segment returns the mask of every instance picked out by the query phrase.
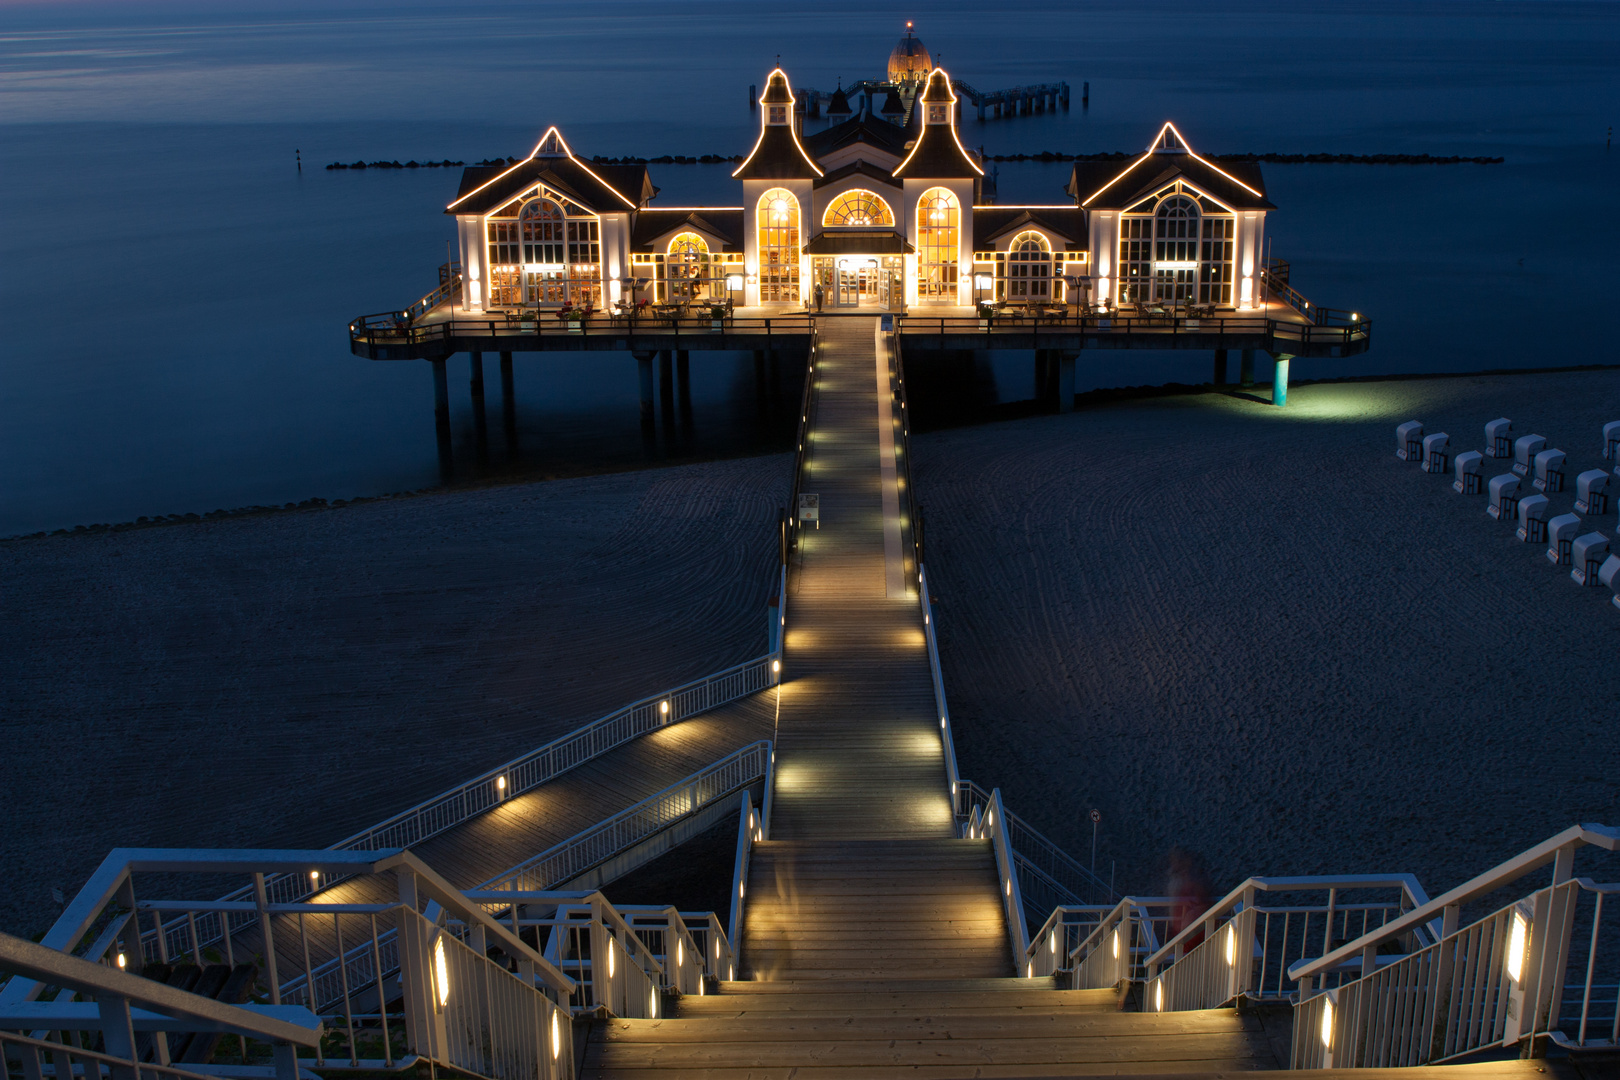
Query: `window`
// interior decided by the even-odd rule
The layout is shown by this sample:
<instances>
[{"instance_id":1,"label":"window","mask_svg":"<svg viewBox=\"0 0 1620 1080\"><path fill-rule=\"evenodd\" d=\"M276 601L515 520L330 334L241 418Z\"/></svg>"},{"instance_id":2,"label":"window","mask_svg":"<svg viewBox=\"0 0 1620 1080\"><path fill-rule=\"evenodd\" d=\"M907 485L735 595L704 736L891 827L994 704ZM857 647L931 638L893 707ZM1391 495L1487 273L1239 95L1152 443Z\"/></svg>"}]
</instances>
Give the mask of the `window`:
<instances>
[{"instance_id":1,"label":"window","mask_svg":"<svg viewBox=\"0 0 1620 1080\"><path fill-rule=\"evenodd\" d=\"M932 124L946 124L948 121L948 105L944 104L934 104L930 103L928 107L927 123Z\"/></svg>"},{"instance_id":2,"label":"window","mask_svg":"<svg viewBox=\"0 0 1620 1080\"><path fill-rule=\"evenodd\" d=\"M1045 301L1051 298L1053 258L1050 244L1040 232L1027 231L1016 236L1010 246L1006 262L1006 284L1005 295L1008 299ZM998 297L1003 291L998 289Z\"/></svg>"},{"instance_id":3,"label":"window","mask_svg":"<svg viewBox=\"0 0 1620 1080\"><path fill-rule=\"evenodd\" d=\"M524 205L520 219L525 263L560 267L565 262L563 245L564 225L562 208L550 200L536 199Z\"/></svg>"},{"instance_id":4,"label":"window","mask_svg":"<svg viewBox=\"0 0 1620 1080\"><path fill-rule=\"evenodd\" d=\"M799 301L800 245L800 206L792 193L783 188L769 189L761 197L756 208L758 239L760 303Z\"/></svg>"},{"instance_id":5,"label":"window","mask_svg":"<svg viewBox=\"0 0 1620 1080\"><path fill-rule=\"evenodd\" d=\"M1199 272L1199 303L1229 306L1232 302L1232 292L1235 222L1233 217L1204 216L1203 222Z\"/></svg>"},{"instance_id":6,"label":"window","mask_svg":"<svg viewBox=\"0 0 1620 1080\"><path fill-rule=\"evenodd\" d=\"M835 199L824 214L823 225L829 227L861 227L894 226L894 218L888 204L874 192L858 189L845 192Z\"/></svg>"},{"instance_id":7,"label":"window","mask_svg":"<svg viewBox=\"0 0 1620 1080\"><path fill-rule=\"evenodd\" d=\"M943 188L933 188L924 193L918 202L917 284L919 300L956 300L960 256L959 245L959 202L954 194Z\"/></svg>"},{"instance_id":8,"label":"window","mask_svg":"<svg viewBox=\"0 0 1620 1080\"><path fill-rule=\"evenodd\" d=\"M690 232L683 232L674 237L669 244L663 268L667 284L667 288L659 290L663 297L676 302L710 297L711 259L707 244L700 235Z\"/></svg>"},{"instance_id":9,"label":"window","mask_svg":"<svg viewBox=\"0 0 1620 1080\"><path fill-rule=\"evenodd\" d=\"M1154 299L1165 302L1184 303L1193 301L1195 294L1198 257L1200 214L1197 203L1185 195L1173 195L1161 201L1154 214Z\"/></svg>"},{"instance_id":10,"label":"window","mask_svg":"<svg viewBox=\"0 0 1620 1080\"><path fill-rule=\"evenodd\" d=\"M784 105L769 105L768 122L773 125L785 125L787 122L787 107Z\"/></svg>"},{"instance_id":11,"label":"window","mask_svg":"<svg viewBox=\"0 0 1620 1080\"><path fill-rule=\"evenodd\" d=\"M518 223L514 221L499 221L491 220L486 223L489 245L488 260L490 265L514 265L520 262L518 241Z\"/></svg>"},{"instance_id":12,"label":"window","mask_svg":"<svg viewBox=\"0 0 1620 1080\"><path fill-rule=\"evenodd\" d=\"M1122 216L1119 255L1120 303L1162 302L1231 305L1232 293L1235 221L1231 215L1207 211L1179 182L1147 213Z\"/></svg>"}]
</instances>

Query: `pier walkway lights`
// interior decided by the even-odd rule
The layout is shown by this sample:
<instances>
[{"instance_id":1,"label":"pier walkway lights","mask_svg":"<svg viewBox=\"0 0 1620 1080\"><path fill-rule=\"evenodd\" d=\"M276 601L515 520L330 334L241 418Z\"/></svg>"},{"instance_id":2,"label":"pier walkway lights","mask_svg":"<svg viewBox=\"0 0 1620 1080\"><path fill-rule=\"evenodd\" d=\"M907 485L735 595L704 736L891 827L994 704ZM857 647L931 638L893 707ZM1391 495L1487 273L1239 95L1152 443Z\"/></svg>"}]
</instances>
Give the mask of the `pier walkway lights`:
<instances>
[{"instance_id":1,"label":"pier walkway lights","mask_svg":"<svg viewBox=\"0 0 1620 1080\"><path fill-rule=\"evenodd\" d=\"M1523 911L1517 906L1512 915L1509 937L1503 965L1504 972L1512 982L1521 984L1525 957L1528 949L1529 923Z\"/></svg>"},{"instance_id":2,"label":"pier walkway lights","mask_svg":"<svg viewBox=\"0 0 1620 1080\"><path fill-rule=\"evenodd\" d=\"M123 951L119 951L116 956L116 965L121 971L127 968L127 961L125 953Z\"/></svg>"},{"instance_id":3,"label":"pier walkway lights","mask_svg":"<svg viewBox=\"0 0 1620 1080\"><path fill-rule=\"evenodd\" d=\"M552 1056L555 1061L559 1056L561 1047L560 1040L560 1027L558 1016L560 1009L554 1005L551 1012L550 1028Z\"/></svg>"},{"instance_id":4,"label":"pier walkway lights","mask_svg":"<svg viewBox=\"0 0 1620 1080\"><path fill-rule=\"evenodd\" d=\"M1323 995L1323 1003L1322 1016L1319 1033L1320 1040L1324 1049L1331 1051L1333 1044L1334 1018L1335 1010L1333 996L1330 992Z\"/></svg>"},{"instance_id":5,"label":"pier walkway lights","mask_svg":"<svg viewBox=\"0 0 1620 1080\"><path fill-rule=\"evenodd\" d=\"M1235 966L1236 958L1236 945L1235 928L1229 921L1227 928L1224 952L1226 964L1230 967Z\"/></svg>"},{"instance_id":6,"label":"pier walkway lights","mask_svg":"<svg viewBox=\"0 0 1620 1080\"><path fill-rule=\"evenodd\" d=\"M668 700L665 700L660 703L659 710L661 715L665 715L667 716L670 710L670 704Z\"/></svg>"},{"instance_id":7,"label":"pier walkway lights","mask_svg":"<svg viewBox=\"0 0 1620 1080\"><path fill-rule=\"evenodd\" d=\"M1163 987L1162 979L1155 980L1155 1011L1162 1012L1164 1008Z\"/></svg>"},{"instance_id":8,"label":"pier walkway lights","mask_svg":"<svg viewBox=\"0 0 1620 1080\"><path fill-rule=\"evenodd\" d=\"M438 1010L442 1011L447 1005L450 991L447 960L442 929L435 934L433 953L433 972L434 996Z\"/></svg>"},{"instance_id":9,"label":"pier walkway lights","mask_svg":"<svg viewBox=\"0 0 1620 1080\"><path fill-rule=\"evenodd\" d=\"M607 949L608 955L608 975L610 979L614 977L615 973L615 961L616 949L614 939L609 936Z\"/></svg>"},{"instance_id":10,"label":"pier walkway lights","mask_svg":"<svg viewBox=\"0 0 1620 1080\"><path fill-rule=\"evenodd\" d=\"M503 797L507 787L507 781L505 775L499 775L496 780L496 789Z\"/></svg>"}]
</instances>

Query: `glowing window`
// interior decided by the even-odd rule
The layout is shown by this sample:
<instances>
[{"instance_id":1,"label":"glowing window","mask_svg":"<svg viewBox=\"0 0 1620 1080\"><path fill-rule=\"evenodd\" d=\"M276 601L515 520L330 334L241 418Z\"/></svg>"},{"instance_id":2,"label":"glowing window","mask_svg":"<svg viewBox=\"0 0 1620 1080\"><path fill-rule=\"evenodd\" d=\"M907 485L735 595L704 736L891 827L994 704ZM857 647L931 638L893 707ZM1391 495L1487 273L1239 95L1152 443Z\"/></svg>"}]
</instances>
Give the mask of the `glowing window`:
<instances>
[{"instance_id":1,"label":"glowing window","mask_svg":"<svg viewBox=\"0 0 1620 1080\"><path fill-rule=\"evenodd\" d=\"M894 218L888 204L874 192L857 189L842 193L827 209L822 224L829 227L850 226L855 227L894 226Z\"/></svg>"},{"instance_id":2,"label":"glowing window","mask_svg":"<svg viewBox=\"0 0 1620 1080\"><path fill-rule=\"evenodd\" d=\"M917 281L919 299L952 300L956 298L960 255L959 248L959 229L960 207L956 196L946 188L933 188L924 193L918 204Z\"/></svg>"},{"instance_id":3,"label":"glowing window","mask_svg":"<svg viewBox=\"0 0 1620 1080\"><path fill-rule=\"evenodd\" d=\"M528 264L561 265L564 261L564 215L561 207L550 200L536 198L523 207L520 219L524 251L523 261Z\"/></svg>"},{"instance_id":4,"label":"glowing window","mask_svg":"<svg viewBox=\"0 0 1620 1080\"><path fill-rule=\"evenodd\" d=\"M696 233L685 232L675 235L668 246L666 259L662 265L666 286L659 290L663 298L678 301L707 298L710 294L710 285L712 260L706 241Z\"/></svg>"},{"instance_id":5,"label":"glowing window","mask_svg":"<svg viewBox=\"0 0 1620 1080\"><path fill-rule=\"evenodd\" d=\"M928 115L927 120L929 124L946 124L948 121L948 105L944 104L930 104L928 107Z\"/></svg>"},{"instance_id":6,"label":"glowing window","mask_svg":"<svg viewBox=\"0 0 1620 1080\"><path fill-rule=\"evenodd\" d=\"M785 125L787 122L787 107L784 105L771 105L769 108L768 122L773 125Z\"/></svg>"},{"instance_id":7,"label":"glowing window","mask_svg":"<svg viewBox=\"0 0 1620 1080\"><path fill-rule=\"evenodd\" d=\"M796 198L788 190L777 188L765 191L756 207L758 243L760 298L761 303L799 301L800 237L800 209Z\"/></svg>"}]
</instances>

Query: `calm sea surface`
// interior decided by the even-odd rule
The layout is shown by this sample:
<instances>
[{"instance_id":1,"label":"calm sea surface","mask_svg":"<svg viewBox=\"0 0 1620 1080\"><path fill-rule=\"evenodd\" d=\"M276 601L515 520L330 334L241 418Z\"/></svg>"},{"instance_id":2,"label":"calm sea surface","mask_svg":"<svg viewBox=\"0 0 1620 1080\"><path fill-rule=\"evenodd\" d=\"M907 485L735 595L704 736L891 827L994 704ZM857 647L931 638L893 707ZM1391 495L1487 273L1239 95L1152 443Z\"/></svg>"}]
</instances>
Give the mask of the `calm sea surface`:
<instances>
[{"instance_id":1,"label":"calm sea surface","mask_svg":"<svg viewBox=\"0 0 1620 1080\"><path fill-rule=\"evenodd\" d=\"M993 152L1138 150L1171 117L1199 150L1504 155L1502 166L1266 166L1274 254L1294 263L1294 284L1317 303L1365 311L1375 322L1374 351L1353 361L1298 363L1293 377L1613 363L1620 150L1605 149L1606 131L1620 116L1620 7L1613 3L1189 4L1154 5L932 5L926 14L885 4L783 7L746 3L308 8L0 3L0 297L8 308L0 360L0 535L318 497L334 500L439 484L428 364L366 362L348 354L345 327L354 315L397 307L430 289L452 228L442 213L459 170L324 172L327 161L520 155L555 121L583 155L745 152L756 122L745 97L778 57L799 86L878 76L906 17L953 74L983 89L1064 78L1077 87L1071 112L965 125L965 140ZM516 443L501 433L498 372L487 363L491 438L480 461L463 356L450 365L457 476L548 475L787 447L798 373L760 384L749 356L693 353L691 403L643 434L630 356L518 357ZM1108 353L1082 359L1081 388L1208 379L1205 354ZM724 167L654 166L664 203L735 202L741 194ZM1002 201L1061 201L1067 166L1001 166ZM1003 353L978 376L1005 403L1033 393L1029 357Z\"/></svg>"}]
</instances>

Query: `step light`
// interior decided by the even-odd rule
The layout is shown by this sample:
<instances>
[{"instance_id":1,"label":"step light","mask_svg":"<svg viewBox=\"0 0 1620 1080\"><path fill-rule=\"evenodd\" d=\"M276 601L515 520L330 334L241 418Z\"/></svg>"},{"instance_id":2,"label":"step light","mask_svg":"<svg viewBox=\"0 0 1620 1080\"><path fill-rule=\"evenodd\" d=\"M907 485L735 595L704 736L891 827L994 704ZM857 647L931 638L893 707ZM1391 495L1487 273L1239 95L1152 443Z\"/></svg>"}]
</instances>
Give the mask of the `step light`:
<instances>
[{"instance_id":1,"label":"step light","mask_svg":"<svg viewBox=\"0 0 1620 1080\"><path fill-rule=\"evenodd\" d=\"M1512 918L1512 923L1506 955L1504 961L1504 971L1514 983L1520 982L1523 971L1523 963L1526 952L1528 933L1528 925L1522 913L1515 909Z\"/></svg>"},{"instance_id":2,"label":"step light","mask_svg":"<svg viewBox=\"0 0 1620 1080\"><path fill-rule=\"evenodd\" d=\"M1332 1049L1332 1043L1334 1012L1333 1001L1325 997L1320 1030L1320 1038L1324 1049Z\"/></svg>"}]
</instances>

